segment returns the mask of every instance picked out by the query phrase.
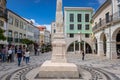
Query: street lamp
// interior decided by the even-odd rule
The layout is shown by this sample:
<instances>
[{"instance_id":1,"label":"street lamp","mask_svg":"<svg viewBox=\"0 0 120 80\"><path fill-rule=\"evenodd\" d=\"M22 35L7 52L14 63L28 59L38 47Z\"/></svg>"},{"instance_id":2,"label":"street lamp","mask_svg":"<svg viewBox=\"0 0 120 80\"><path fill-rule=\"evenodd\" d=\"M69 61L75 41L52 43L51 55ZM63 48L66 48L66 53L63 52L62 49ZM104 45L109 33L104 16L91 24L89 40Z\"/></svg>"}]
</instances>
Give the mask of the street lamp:
<instances>
[{"instance_id":1,"label":"street lamp","mask_svg":"<svg viewBox=\"0 0 120 80\"><path fill-rule=\"evenodd\" d=\"M80 54L81 52L81 44L82 38L81 37L81 32L78 32L78 35L80 35L79 39L78 37L79 49Z\"/></svg>"}]
</instances>

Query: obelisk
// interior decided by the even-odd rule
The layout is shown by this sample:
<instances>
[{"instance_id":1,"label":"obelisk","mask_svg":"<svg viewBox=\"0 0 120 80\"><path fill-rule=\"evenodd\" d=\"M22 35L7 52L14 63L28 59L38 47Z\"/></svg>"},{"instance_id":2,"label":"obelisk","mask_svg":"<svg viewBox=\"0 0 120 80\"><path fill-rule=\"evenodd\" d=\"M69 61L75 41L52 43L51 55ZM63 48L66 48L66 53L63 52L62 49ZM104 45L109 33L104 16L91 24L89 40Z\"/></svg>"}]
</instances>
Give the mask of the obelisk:
<instances>
[{"instance_id":1,"label":"obelisk","mask_svg":"<svg viewBox=\"0 0 120 80\"><path fill-rule=\"evenodd\" d=\"M78 70L76 65L72 63L67 63L66 56L65 57L66 51L66 45L64 33L63 28L63 19L62 4L62 0L57 0L56 16L56 28L57 26L56 34L54 36L52 44L52 57L51 61L48 61L44 62L40 68L39 77L44 78L79 78L79 75Z\"/></svg>"},{"instance_id":2,"label":"obelisk","mask_svg":"<svg viewBox=\"0 0 120 80\"><path fill-rule=\"evenodd\" d=\"M61 63L66 62L67 62L66 59L65 52L66 54L66 45L64 33L63 28L63 19L62 4L62 0L57 0L56 13L56 33L53 38L52 46L53 46L52 58L52 62L63 62Z\"/></svg>"}]
</instances>

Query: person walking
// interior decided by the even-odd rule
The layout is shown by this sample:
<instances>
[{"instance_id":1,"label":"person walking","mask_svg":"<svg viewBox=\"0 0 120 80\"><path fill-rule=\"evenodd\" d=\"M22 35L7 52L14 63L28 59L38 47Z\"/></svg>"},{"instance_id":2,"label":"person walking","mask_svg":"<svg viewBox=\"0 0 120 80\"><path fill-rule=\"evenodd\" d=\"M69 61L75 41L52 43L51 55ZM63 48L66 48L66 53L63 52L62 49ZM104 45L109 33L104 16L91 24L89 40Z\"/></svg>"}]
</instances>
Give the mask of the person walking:
<instances>
[{"instance_id":1,"label":"person walking","mask_svg":"<svg viewBox=\"0 0 120 80\"><path fill-rule=\"evenodd\" d=\"M28 64L30 59L30 51L27 49L25 53L26 64Z\"/></svg>"},{"instance_id":2,"label":"person walking","mask_svg":"<svg viewBox=\"0 0 120 80\"><path fill-rule=\"evenodd\" d=\"M12 50L11 46L8 50L8 62L12 62L12 52L13 54Z\"/></svg>"},{"instance_id":3,"label":"person walking","mask_svg":"<svg viewBox=\"0 0 120 80\"><path fill-rule=\"evenodd\" d=\"M6 48L4 46L1 52L2 56L2 62L5 62L6 60L6 53L7 55Z\"/></svg>"},{"instance_id":4,"label":"person walking","mask_svg":"<svg viewBox=\"0 0 120 80\"><path fill-rule=\"evenodd\" d=\"M23 57L22 50L22 49L20 47L17 51L18 64L19 67L21 65L22 55Z\"/></svg>"},{"instance_id":5,"label":"person walking","mask_svg":"<svg viewBox=\"0 0 120 80\"><path fill-rule=\"evenodd\" d=\"M82 53L82 60L84 60L85 54L83 50L81 51Z\"/></svg>"}]
</instances>

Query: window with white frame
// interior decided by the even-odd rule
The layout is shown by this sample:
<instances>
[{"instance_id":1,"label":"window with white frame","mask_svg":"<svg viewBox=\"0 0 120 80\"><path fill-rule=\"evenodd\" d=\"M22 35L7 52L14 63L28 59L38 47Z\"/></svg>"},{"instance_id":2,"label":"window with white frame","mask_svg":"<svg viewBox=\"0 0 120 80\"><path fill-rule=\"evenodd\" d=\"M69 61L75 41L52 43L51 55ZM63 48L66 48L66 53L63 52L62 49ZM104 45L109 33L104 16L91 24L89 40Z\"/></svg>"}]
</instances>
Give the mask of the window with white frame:
<instances>
[{"instance_id":1,"label":"window with white frame","mask_svg":"<svg viewBox=\"0 0 120 80\"><path fill-rule=\"evenodd\" d=\"M70 22L74 22L74 14L70 14L70 18L69 16L70 19Z\"/></svg>"},{"instance_id":2,"label":"window with white frame","mask_svg":"<svg viewBox=\"0 0 120 80\"><path fill-rule=\"evenodd\" d=\"M77 27L78 25L78 30L82 30L82 24L78 24Z\"/></svg>"},{"instance_id":3,"label":"window with white frame","mask_svg":"<svg viewBox=\"0 0 120 80\"><path fill-rule=\"evenodd\" d=\"M74 30L74 24L70 24L70 30Z\"/></svg>"},{"instance_id":4,"label":"window with white frame","mask_svg":"<svg viewBox=\"0 0 120 80\"><path fill-rule=\"evenodd\" d=\"M10 29L8 32L8 37L12 37L12 31Z\"/></svg>"},{"instance_id":5,"label":"window with white frame","mask_svg":"<svg viewBox=\"0 0 120 80\"><path fill-rule=\"evenodd\" d=\"M8 20L9 24L13 25L13 17L11 16L10 15Z\"/></svg>"},{"instance_id":6,"label":"window with white frame","mask_svg":"<svg viewBox=\"0 0 120 80\"><path fill-rule=\"evenodd\" d=\"M15 19L15 26L18 27L19 27L19 20Z\"/></svg>"},{"instance_id":7,"label":"window with white frame","mask_svg":"<svg viewBox=\"0 0 120 80\"><path fill-rule=\"evenodd\" d=\"M85 26L85 30L89 30L89 24L86 24Z\"/></svg>"}]
</instances>

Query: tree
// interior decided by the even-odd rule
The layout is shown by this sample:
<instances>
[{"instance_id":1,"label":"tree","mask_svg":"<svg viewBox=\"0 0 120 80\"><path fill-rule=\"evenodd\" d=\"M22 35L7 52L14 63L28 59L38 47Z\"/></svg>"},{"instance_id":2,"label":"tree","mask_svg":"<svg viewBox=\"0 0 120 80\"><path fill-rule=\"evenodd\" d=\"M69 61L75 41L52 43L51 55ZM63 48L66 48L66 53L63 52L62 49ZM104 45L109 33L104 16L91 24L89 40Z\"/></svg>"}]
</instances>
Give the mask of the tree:
<instances>
[{"instance_id":1,"label":"tree","mask_svg":"<svg viewBox=\"0 0 120 80\"><path fill-rule=\"evenodd\" d=\"M24 39L23 40L22 38L21 43L28 45L35 43L33 41L26 38Z\"/></svg>"},{"instance_id":2,"label":"tree","mask_svg":"<svg viewBox=\"0 0 120 80\"><path fill-rule=\"evenodd\" d=\"M0 40L6 41L4 40L6 40L6 36L5 38L4 34L5 31L4 30L0 28Z\"/></svg>"}]
</instances>

